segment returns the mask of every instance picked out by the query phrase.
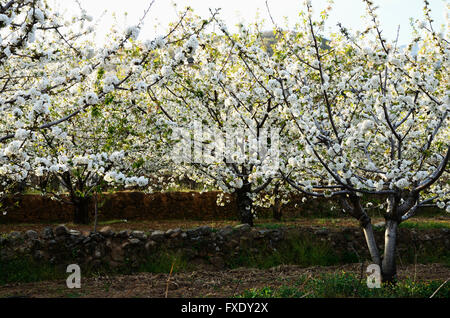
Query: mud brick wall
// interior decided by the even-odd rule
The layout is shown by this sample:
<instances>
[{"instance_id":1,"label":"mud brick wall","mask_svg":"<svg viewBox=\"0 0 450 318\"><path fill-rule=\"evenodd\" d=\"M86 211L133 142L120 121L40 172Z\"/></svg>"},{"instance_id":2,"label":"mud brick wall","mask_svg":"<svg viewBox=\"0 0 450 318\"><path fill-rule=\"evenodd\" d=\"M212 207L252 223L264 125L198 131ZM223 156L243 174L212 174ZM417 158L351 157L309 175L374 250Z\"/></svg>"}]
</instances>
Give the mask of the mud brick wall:
<instances>
[{"instance_id":1,"label":"mud brick wall","mask_svg":"<svg viewBox=\"0 0 450 318\"><path fill-rule=\"evenodd\" d=\"M222 207L217 205L217 196L220 192L213 191L204 193L196 192L175 192L147 194L140 192L120 192L105 194L103 199L99 199L99 220L104 221L120 219L135 220L166 220L170 219L213 220L236 219L237 213L237 207L233 196L226 196L231 202ZM73 218L73 206L57 201L52 200L48 197L39 195L20 195L6 200L7 214L0 213L0 223L70 222ZM328 199L313 199L309 198L306 202L302 202L303 196L293 195L287 205L283 206L283 216L289 218L303 216L312 216L329 217L342 216L342 210L338 202ZM273 212L269 209L255 208L259 217L271 217ZM371 211L373 215L381 216L382 210ZM90 208L93 220L94 210L93 203ZM370 198L371 201L380 202L380 198ZM428 213L437 212L432 210L422 212Z\"/></svg>"},{"instance_id":2,"label":"mud brick wall","mask_svg":"<svg viewBox=\"0 0 450 318\"><path fill-rule=\"evenodd\" d=\"M119 192L105 195L103 199L99 199L99 221L119 219L135 220L144 219L160 220L169 219L225 219L234 217L236 208L234 202L223 207L216 205L217 192L200 193L196 192L176 192L147 194L140 192ZM29 223L40 222L70 222L73 217L73 206L39 195L23 195L8 199L6 203L8 207L7 214L0 217L0 222L4 223L23 222ZM93 219L94 213L94 206L92 203L90 208Z\"/></svg>"}]
</instances>

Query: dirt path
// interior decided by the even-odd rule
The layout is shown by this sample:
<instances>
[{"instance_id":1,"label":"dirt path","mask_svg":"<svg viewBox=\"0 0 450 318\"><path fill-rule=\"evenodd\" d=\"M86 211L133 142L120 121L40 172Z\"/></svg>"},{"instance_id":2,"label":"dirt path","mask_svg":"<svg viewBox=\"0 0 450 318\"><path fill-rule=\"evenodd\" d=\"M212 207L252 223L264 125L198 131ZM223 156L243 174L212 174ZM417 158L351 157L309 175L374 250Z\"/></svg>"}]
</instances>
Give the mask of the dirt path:
<instances>
[{"instance_id":1,"label":"dirt path","mask_svg":"<svg viewBox=\"0 0 450 318\"><path fill-rule=\"evenodd\" d=\"M113 231L129 230L129 229L142 231L157 230L166 230L178 228L186 229L195 228L201 226L208 226L214 228L222 228L229 225L234 226L240 223L236 221L203 221L181 220L153 221L147 220L125 221L127 220L117 220L113 221L100 223L98 227L100 229L106 226L110 227ZM270 219L264 220L265 219L255 221L256 226L267 227L273 227L284 226L288 227L309 226L327 227L332 228L355 227L359 227L358 221L351 218L300 218L296 219L279 222ZM59 224L54 223L22 223L18 224L0 224L0 233L9 233L13 231L19 231L23 232L29 230L33 230L40 232L46 227L54 227ZM431 224L435 225L440 224L444 226L450 227L450 216L440 216L431 218L415 218L409 222L426 225ZM78 230L84 232L93 231L93 225L77 225L69 223L65 224L68 228ZM373 224L384 221L382 218L374 218L372 221Z\"/></svg>"},{"instance_id":2,"label":"dirt path","mask_svg":"<svg viewBox=\"0 0 450 318\"><path fill-rule=\"evenodd\" d=\"M281 266L267 270L260 270L244 268L225 271L197 271L186 273L178 273L172 276L168 285L169 274L158 274L144 273L128 276L100 277L87 279L82 281L82 290L69 290L65 285L65 281L58 281L0 286L0 297L83 297L132 298L136 297L143 298L159 298L164 297L168 286L168 297L173 298L187 297L191 298L204 297L231 297L242 294L246 290L254 288L261 288L269 286L275 289L281 286L293 285L300 275L308 275L314 276L325 273L333 273L352 272L360 275L362 267L360 263L341 266L301 268L297 266ZM431 265L414 265L399 269L399 278L403 279L407 277L419 280L433 280L437 279L444 280L450 277L450 268L437 264Z\"/></svg>"}]
</instances>

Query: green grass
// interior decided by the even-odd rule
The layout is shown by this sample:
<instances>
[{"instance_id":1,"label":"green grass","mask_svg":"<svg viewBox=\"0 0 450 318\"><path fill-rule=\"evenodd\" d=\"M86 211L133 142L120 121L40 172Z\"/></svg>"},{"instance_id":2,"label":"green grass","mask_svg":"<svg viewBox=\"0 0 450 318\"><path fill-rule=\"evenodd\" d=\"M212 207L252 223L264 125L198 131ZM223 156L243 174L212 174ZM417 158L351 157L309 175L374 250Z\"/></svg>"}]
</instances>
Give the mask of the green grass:
<instances>
[{"instance_id":1,"label":"green grass","mask_svg":"<svg viewBox=\"0 0 450 318\"><path fill-rule=\"evenodd\" d=\"M286 240L285 244L277 250L273 250L268 247L266 249L260 250L256 253L252 253L246 249L241 251L235 256L226 257L226 266L230 268L247 267L266 269L276 266L283 265L297 265L306 267L311 266L328 266L340 264L353 263L358 262L357 256L352 253L336 253L330 244L327 242L318 241L312 237L300 237L294 236Z\"/></svg>"},{"instance_id":2,"label":"green grass","mask_svg":"<svg viewBox=\"0 0 450 318\"><path fill-rule=\"evenodd\" d=\"M450 229L450 223L429 220L413 221L409 220L405 222L400 224L399 227L400 228L408 229L412 230L422 230L443 229ZM374 227L374 231L380 232L384 232L385 230L385 226L380 226L378 227Z\"/></svg>"},{"instance_id":3,"label":"green grass","mask_svg":"<svg viewBox=\"0 0 450 318\"><path fill-rule=\"evenodd\" d=\"M273 288L269 286L259 289L250 289L241 294L238 298L344 298L354 297L365 298L429 298L443 283L443 281L433 281L415 282L410 279L398 282L396 286L383 286L379 289L369 289L366 283L366 279L361 279L356 275L349 273L341 273L337 274L324 274L314 278L303 276L291 286L284 285L278 288ZM438 292L434 297L437 298L450 298L450 284L448 281Z\"/></svg>"},{"instance_id":4,"label":"green grass","mask_svg":"<svg viewBox=\"0 0 450 318\"><path fill-rule=\"evenodd\" d=\"M172 271L174 273L186 271L193 270L193 265L189 263L186 257L180 252L170 252L164 251L152 255L136 270L139 272L162 273L169 273Z\"/></svg>"},{"instance_id":5,"label":"green grass","mask_svg":"<svg viewBox=\"0 0 450 318\"><path fill-rule=\"evenodd\" d=\"M94 268L81 267L83 277L89 278L92 277L101 277L105 275L129 275L141 272L158 273L169 273L173 267L173 273L191 270L195 269L181 252L174 252L162 251L150 255L146 259L135 266L128 260L125 261L126 265L118 268L112 268L107 264L103 264ZM0 261L0 285L4 285L14 283L26 283L42 281L65 280L69 275L66 271L66 267L60 265L58 266L47 263L37 262L29 258L18 258L4 262Z\"/></svg>"},{"instance_id":6,"label":"green grass","mask_svg":"<svg viewBox=\"0 0 450 318\"><path fill-rule=\"evenodd\" d=\"M415 222L417 221L407 221L399 225L400 228L415 229L419 230L440 229L450 229L450 224L448 223L440 222L430 221L426 220L428 221Z\"/></svg>"},{"instance_id":7,"label":"green grass","mask_svg":"<svg viewBox=\"0 0 450 318\"><path fill-rule=\"evenodd\" d=\"M275 223L261 223L259 224L255 224L256 229L257 228L260 228L270 230L274 230L284 228L292 228L295 226L290 226L285 224Z\"/></svg>"},{"instance_id":8,"label":"green grass","mask_svg":"<svg viewBox=\"0 0 450 318\"><path fill-rule=\"evenodd\" d=\"M0 262L0 285L3 285L11 283L26 283L40 281L62 279L66 278L68 274L65 272L65 268L63 269L51 264L41 264L33 261L33 260L25 258L19 258L5 262Z\"/></svg>"},{"instance_id":9,"label":"green grass","mask_svg":"<svg viewBox=\"0 0 450 318\"><path fill-rule=\"evenodd\" d=\"M398 253L399 257L399 262L406 264L413 264L417 263L422 264L429 264L438 263L443 264L450 267L450 251L444 246L437 246L431 241L427 242L423 242L419 249L415 249L412 243L408 250L402 253Z\"/></svg>"}]
</instances>

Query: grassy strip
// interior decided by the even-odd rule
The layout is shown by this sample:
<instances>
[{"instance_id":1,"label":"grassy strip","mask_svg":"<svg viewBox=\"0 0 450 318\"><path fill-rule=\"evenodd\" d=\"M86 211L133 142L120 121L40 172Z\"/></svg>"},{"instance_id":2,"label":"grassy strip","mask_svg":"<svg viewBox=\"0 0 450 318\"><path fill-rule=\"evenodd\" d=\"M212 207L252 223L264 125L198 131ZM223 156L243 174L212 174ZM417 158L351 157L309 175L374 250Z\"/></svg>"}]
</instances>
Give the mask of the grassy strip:
<instances>
[{"instance_id":1,"label":"grassy strip","mask_svg":"<svg viewBox=\"0 0 450 318\"><path fill-rule=\"evenodd\" d=\"M249 289L242 294L237 298L344 298L354 297L361 298L428 298L442 285L443 281L435 281L415 282L409 279L399 282L394 286L383 286L379 289L372 289L368 288L365 279L361 279L356 275L349 273L341 273L339 274L324 274L314 278L307 276L303 276L291 286L284 285L279 288L273 288L269 286L259 289ZM447 283L436 293L435 298L450 298L450 284Z\"/></svg>"},{"instance_id":2,"label":"grassy strip","mask_svg":"<svg viewBox=\"0 0 450 318\"><path fill-rule=\"evenodd\" d=\"M400 228L414 229L419 230L440 229L450 229L450 223L424 220L420 222L414 221L407 221L399 225Z\"/></svg>"},{"instance_id":3,"label":"grassy strip","mask_svg":"<svg viewBox=\"0 0 450 318\"><path fill-rule=\"evenodd\" d=\"M10 261L0 261L0 285L3 285L13 283L25 283L43 281L63 279L67 278L66 269L47 263L39 263L27 258L18 258Z\"/></svg>"},{"instance_id":4,"label":"grassy strip","mask_svg":"<svg viewBox=\"0 0 450 318\"><path fill-rule=\"evenodd\" d=\"M281 265L298 265L303 267L318 266L329 266L360 262L366 259L358 259L356 254L345 251L338 252L328 241L321 241L312 236L300 236L291 232L291 236L286 238L283 244L276 249L269 244L259 245L257 250L252 245L247 246L243 243L240 250L223 256L224 266L229 269L241 267L266 269ZM113 268L108 264L99 264L95 267L89 268L82 266L82 277L91 277L109 275L133 274L138 272L161 273L169 273L173 264L175 273L195 270L196 268L192 259L182 250L170 250L162 248L157 252L136 263L130 260L125 260L125 265ZM37 262L29 258L18 258L14 260L0 262L0 285L64 279L68 277L65 266L51 264L44 262ZM440 263L450 266L450 251L444 247L438 248L428 241L423 247L417 250L412 246L406 251L399 253L398 264L415 264ZM203 257L195 257L202 263L208 263L208 255ZM205 247L192 245L192 250L202 251ZM193 251L188 254L192 255Z\"/></svg>"},{"instance_id":5,"label":"grassy strip","mask_svg":"<svg viewBox=\"0 0 450 318\"><path fill-rule=\"evenodd\" d=\"M195 269L181 252L174 252L162 251L149 256L139 264L135 266L127 259L124 266L113 268L107 264L100 264L94 267L81 266L82 276L86 278L107 276L114 275L129 275L141 272L156 273L168 273L174 264L173 273L188 271ZM34 261L30 258L18 258L5 262L0 261L0 285L4 285L14 283L27 283L43 281L60 280L65 280L69 275L66 271L66 266Z\"/></svg>"},{"instance_id":6,"label":"grassy strip","mask_svg":"<svg viewBox=\"0 0 450 318\"><path fill-rule=\"evenodd\" d=\"M253 268L266 269L281 265L298 265L304 267L313 266L328 266L359 262L356 254L347 252L341 253L337 253L328 242L324 242L316 240L312 237L300 238L294 236L290 238L278 249L272 249L269 245L265 249L253 252L248 249L241 250L238 254L226 258L226 267L231 268L246 267Z\"/></svg>"}]
</instances>

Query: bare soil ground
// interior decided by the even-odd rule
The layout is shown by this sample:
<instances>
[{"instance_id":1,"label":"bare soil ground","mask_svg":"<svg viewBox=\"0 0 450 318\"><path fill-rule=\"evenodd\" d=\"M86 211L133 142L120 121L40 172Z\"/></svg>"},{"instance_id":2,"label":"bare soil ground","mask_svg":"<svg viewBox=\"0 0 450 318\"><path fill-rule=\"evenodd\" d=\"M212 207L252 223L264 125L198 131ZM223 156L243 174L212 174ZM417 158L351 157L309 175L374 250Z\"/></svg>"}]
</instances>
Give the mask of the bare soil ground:
<instances>
[{"instance_id":1,"label":"bare soil ground","mask_svg":"<svg viewBox=\"0 0 450 318\"><path fill-rule=\"evenodd\" d=\"M164 221L140 220L132 221L118 220L98 223L98 229L107 226L115 231L126 230L138 230L142 231L157 230L166 230L178 228L187 229L203 226L209 226L213 228L222 228L229 225L234 226L240 223L236 221L204 221L182 220L168 220ZM285 227L313 226L334 228L351 227L359 227L358 221L352 218L300 218L281 222L270 219L264 220L265 219L255 221L256 226L266 227L267 226L287 226ZM9 233L13 231L19 231L23 232L29 230L34 230L38 232L42 231L46 227L54 227L59 224L53 223L20 223L18 224L0 224L0 233ZM424 224L437 223L450 227L450 217L446 216L438 216L431 218L415 218L409 222ZM83 231L81 232L93 231L93 225L77 225L68 223L65 224L68 228ZM375 224L385 220L382 218L375 218L371 221Z\"/></svg>"},{"instance_id":2,"label":"bare soil ground","mask_svg":"<svg viewBox=\"0 0 450 318\"><path fill-rule=\"evenodd\" d=\"M159 274L143 273L132 275L108 277L104 276L82 280L82 288L77 290L68 290L64 281L55 281L24 284L16 284L0 286L0 297L20 297L43 298L52 297L81 298L90 298L94 297L107 298L166 298L166 291L169 298L205 298L209 297L220 298L234 297L241 294L246 290L257 288L269 287L276 289L282 286L292 286L301 275L315 276L326 273L334 273L351 272L359 275L366 274L360 270L368 264L350 264L341 266L303 268L296 266L280 266L267 270L262 270L245 268L223 271L212 271L200 270L192 272L178 273L171 276L167 274ZM430 265L412 265L399 268L399 279L411 278L420 281L450 278L450 268L437 264Z\"/></svg>"}]
</instances>

